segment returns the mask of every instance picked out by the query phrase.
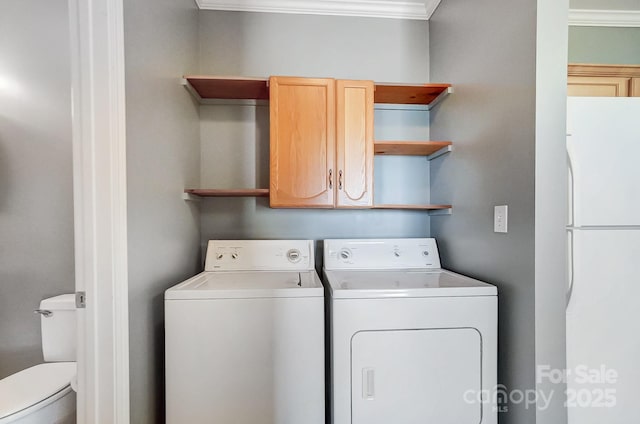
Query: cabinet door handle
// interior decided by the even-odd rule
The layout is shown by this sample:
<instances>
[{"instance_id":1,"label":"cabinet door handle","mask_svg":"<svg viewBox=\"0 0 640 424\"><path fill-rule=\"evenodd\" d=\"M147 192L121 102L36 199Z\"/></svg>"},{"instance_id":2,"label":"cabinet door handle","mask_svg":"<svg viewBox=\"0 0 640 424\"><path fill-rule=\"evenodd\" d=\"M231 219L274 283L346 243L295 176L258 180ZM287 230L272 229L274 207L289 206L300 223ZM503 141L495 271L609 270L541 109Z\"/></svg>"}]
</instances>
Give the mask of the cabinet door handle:
<instances>
[{"instance_id":1,"label":"cabinet door handle","mask_svg":"<svg viewBox=\"0 0 640 424\"><path fill-rule=\"evenodd\" d=\"M341 169L339 172L339 190L342 190L343 182L342 184L343 176L343 172Z\"/></svg>"},{"instance_id":2,"label":"cabinet door handle","mask_svg":"<svg viewBox=\"0 0 640 424\"><path fill-rule=\"evenodd\" d=\"M332 170L331 168L329 171L329 189L332 189L333 185Z\"/></svg>"}]
</instances>

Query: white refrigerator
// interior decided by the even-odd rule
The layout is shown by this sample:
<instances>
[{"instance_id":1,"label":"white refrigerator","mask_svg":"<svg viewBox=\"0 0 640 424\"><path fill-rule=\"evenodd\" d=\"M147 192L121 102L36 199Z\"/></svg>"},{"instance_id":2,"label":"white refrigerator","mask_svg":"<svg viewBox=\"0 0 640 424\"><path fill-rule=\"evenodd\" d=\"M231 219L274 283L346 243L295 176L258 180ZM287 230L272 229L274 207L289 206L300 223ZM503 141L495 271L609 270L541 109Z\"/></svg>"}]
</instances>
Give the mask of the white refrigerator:
<instances>
[{"instance_id":1,"label":"white refrigerator","mask_svg":"<svg viewBox=\"0 0 640 424\"><path fill-rule=\"evenodd\" d=\"M569 221L567 229L569 252L569 282L567 300L567 395L569 424L619 424L640 423L640 98L602 98L570 97L568 101L568 129L567 146L569 165Z\"/></svg>"}]
</instances>

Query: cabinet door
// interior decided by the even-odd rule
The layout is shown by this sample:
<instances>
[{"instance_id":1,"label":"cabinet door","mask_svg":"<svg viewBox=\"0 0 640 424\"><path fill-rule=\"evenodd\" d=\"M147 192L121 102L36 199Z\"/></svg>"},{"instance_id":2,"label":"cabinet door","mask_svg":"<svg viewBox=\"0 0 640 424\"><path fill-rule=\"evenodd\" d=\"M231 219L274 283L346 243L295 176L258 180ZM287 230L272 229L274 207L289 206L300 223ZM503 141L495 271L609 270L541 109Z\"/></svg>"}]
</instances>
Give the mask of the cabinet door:
<instances>
[{"instance_id":1,"label":"cabinet door","mask_svg":"<svg viewBox=\"0 0 640 424\"><path fill-rule=\"evenodd\" d=\"M335 81L331 79L319 79L288 77L270 77L270 207L334 207L335 161Z\"/></svg>"},{"instance_id":2,"label":"cabinet door","mask_svg":"<svg viewBox=\"0 0 640 424\"><path fill-rule=\"evenodd\" d=\"M603 97L627 97L629 94L629 87L631 78L609 77L582 77L570 76L568 79L568 96Z\"/></svg>"},{"instance_id":3,"label":"cabinet door","mask_svg":"<svg viewBox=\"0 0 640 424\"><path fill-rule=\"evenodd\" d=\"M374 85L373 81L362 81L338 80L336 84L337 108L336 114L337 126L337 182L336 203L337 207L369 207L373 205L373 127Z\"/></svg>"},{"instance_id":4,"label":"cabinet door","mask_svg":"<svg viewBox=\"0 0 640 424\"><path fill-rule=\"evenodd\" d=\"M640 77L635 77L637 78L632 78L631 83L631 91L630 96L635 97L640 97Z\"/></svg>"}]
</instances>

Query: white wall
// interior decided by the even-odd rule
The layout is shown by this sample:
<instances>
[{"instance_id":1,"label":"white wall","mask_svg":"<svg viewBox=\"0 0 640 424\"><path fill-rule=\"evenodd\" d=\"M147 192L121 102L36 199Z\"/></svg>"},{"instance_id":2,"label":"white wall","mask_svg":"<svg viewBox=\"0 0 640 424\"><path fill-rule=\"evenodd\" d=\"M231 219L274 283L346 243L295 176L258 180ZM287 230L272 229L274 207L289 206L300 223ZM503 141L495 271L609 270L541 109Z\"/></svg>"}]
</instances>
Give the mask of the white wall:
<instances>
[{"instance_id":1,"label":"white wall","mask_svg":"<svg viewBox=\"0 0 640 424\"><path fill-rule=\"evenodd\" d=\"M281 75L365 79L395 82L429 82L428 23L423 21L324 16L231 12L200 11L200 53L202 74L256 76ZM202 201L202 243L211 238L287 238L404 237L429 235L429 216L424 212L269 209L267 199L217 199ZM202 165L202 187L225 188L268 187L269 169L269 107L201 106ZM378 203L424 203L430 200L429 165L423 157L376 157L374 194ZM428 140L429 132L428 112L405 112L377 111L376 116L376 136L380 139ZM431 200L446 203L448 198Z\"/></svg>"},{"instance_id":2,"label":"white wall","mask_svg":"<svg viewBox=\"0 0 640 424\"><path fill-rule=\"evenodd\" d=\"M69 25L67 0L36 1L32 0L5 0L0 3L0 367L0 378L42 361L39 317L32 312L43 298L74 291L72 166Z\"/></svg>"},{"instance_id":3,"label":"white wall","mask_svg":"<svg viewBox=\"0 0 640 424\"><path fill-rule=\"evenodd\" d=\"M128 239L129 262L131 422L136 424L164 422L164 331L163 290L196 273L199 265L199 219L197 209L191 204L182 200L183 188L199 184L199 139L198 108L188 93L179 83L180 75L197 71L197 10L193 0L126 0L125 5L125 53L127 125Z\"/></svg>"}]
</instances>

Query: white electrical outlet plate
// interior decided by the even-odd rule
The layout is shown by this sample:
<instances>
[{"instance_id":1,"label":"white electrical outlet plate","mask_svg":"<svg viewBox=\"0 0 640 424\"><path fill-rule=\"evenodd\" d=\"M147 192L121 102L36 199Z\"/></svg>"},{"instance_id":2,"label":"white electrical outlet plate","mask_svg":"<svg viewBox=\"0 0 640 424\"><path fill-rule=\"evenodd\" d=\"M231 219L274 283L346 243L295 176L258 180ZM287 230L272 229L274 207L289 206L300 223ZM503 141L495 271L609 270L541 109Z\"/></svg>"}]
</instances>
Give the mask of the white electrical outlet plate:
<instances>
[{"instance_id":1,"label":"white electrical outlet plate","mask_svg":"<svg viewBox=\"0 0 640 424\"><path fill-rule=\"evenodd\" d=\"M499 233L508 233L508 206L506 205L494 206L494 232Z\"/></svg>"}]
</instances>

